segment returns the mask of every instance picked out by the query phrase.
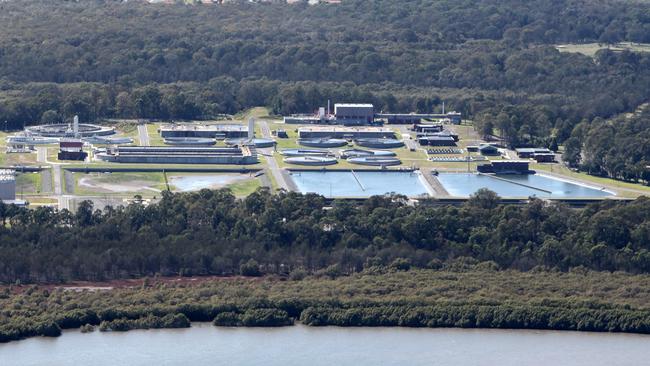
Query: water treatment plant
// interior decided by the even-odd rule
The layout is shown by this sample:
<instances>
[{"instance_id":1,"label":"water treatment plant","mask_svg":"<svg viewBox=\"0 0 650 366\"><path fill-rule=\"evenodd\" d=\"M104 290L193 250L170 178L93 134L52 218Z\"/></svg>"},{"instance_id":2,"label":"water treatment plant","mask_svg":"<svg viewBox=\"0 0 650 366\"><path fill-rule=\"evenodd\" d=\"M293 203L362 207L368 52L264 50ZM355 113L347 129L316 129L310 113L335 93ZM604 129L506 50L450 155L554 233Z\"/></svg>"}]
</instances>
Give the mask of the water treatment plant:
<instances>
[{"instance_id":1,"label":"water treatment plant","mask_svg":"<svg viewBox=\"0 0 650 366\"><path fill-rule=\"evenodd\" d=\"M149 122L135 121L130 125L96 125L75 123L29 127L21 133L5 136L8 160L15 166L32 164L37 171L31 175L17 173L17 189L34 199L52 203L65 208L73 208L84 197L96 200L100 204L116 204L115 198L129 199L134 193L152 200L158 198L162 190L182 186L188 190L228 186L244 196L261 186L305 193L316 193L329 198L363 199L378 194L400 194L415 200L429 198L463 201L482 188L487 188L508 199L526 200L530 198L581 200L627 197L633 195L610 185L597 184L554 170L558 164L553 152L542 148L510 149L480 138L469 123L458 124L445 115L433 120L430 115L385 115L375 113L371 119L366 105L338 106L336 123L330 120L288 124L283 120L271 117L205 122ZM243 179L216 179L214 174L234 174Z\"/></svg>"}]
</instances>

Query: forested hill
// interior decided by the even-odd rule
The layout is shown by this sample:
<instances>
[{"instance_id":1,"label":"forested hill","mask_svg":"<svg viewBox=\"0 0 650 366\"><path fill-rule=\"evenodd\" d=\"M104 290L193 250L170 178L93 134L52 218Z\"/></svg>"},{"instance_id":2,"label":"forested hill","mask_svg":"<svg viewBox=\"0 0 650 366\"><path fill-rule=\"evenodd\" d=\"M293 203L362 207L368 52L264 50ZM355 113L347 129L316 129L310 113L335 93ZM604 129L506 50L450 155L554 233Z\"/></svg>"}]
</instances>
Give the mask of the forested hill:
<instances>
[{"instance_id":1,"label":"forested hill","mask_svg":"<svg viewBox=\"0 0 650 366\"><path fill-rule=\"evenodd\" d=\"M448 106L475 120L480 133L502 135L510 146L564 144L577 125L634 111L639 105L650 100L650 53L599 51L594 57L557 51L556 43L613 42L650 42L650 5L646 2L605 0L503 0L373 1L347 0L335 5L233 3L211 6L149 4L139 1L23 1L0 2L0 120L15 130L26 124L57 122L78 113L84 122L111 117L181 119L209 118L221 113L235 113L247 107L266 105L279 114L313 111L327 101L372 102L383 112L440 111L443 99ZM642 176L626 168L608 175L634 180ZM629 164L641 166L650 160L650 155L636 152ZM588 144L577 145L578 157L591 154ZM590 169L587 160L575 163L593 172L609 169Z\"/></svg>"},{"instance_id":2,"label":"forested hill","mask_svg":"<svg viewBox=\"0 0 650 366\"><path fill-rule=\"evenodd\" d=\"M0 26L2 52L2 74L12 81L71 82L87 81L106 82L147 82L204 81L224 74L239 79L252 76L286 80L383 81L428 85L439 82L438 71L465 54L462 50L472 40L504 40L509 46L594 41L611 43L621 41L650 42L650 18L645 7L632 2L556 0L528 1L514 0L442 1L345 1L341 4L316 6L256 4L245 2L220 6L149 5L142 2L100 1L18 1L3 4ZM431 50L456 50L460 53L436 55ZM424 67L416 75L405 71L416 65ZM483 50L504 51L487 43ZM390 66L400 66L403 70L393 70ZM429 73L428 77L422 78L423 71Z\"/></svg>"},{"instance_id":3,"label":"forested hill","mask_svg":"<svg viewBox=\"0 0 650 366\"><path fill-rule=\"evenodd\" d=\"M358 205L345 201L335 202L330 209L322 196L291 193L273 194L262 188L245 199L237 201L229 190L204 191L188 194L164 193L160 203L145 207L139 204L96 212L89 203L83 203L75 214L43 207L32 210L0 205L0 219L6 223L0 226L0 283L61 282L76 280L100 280L161 275L233 275L287 274L294 270L311 271L334 276L356 272L373 267L420 268L462 267L482 262L489 268L529 270L537 266L567 270L577 267L638 273L650 273L650 199L644 197L630 203L605 202L580 210L536 200L525 206L498 205L499 200L492 192L482 191L460 207L429 205L425 202L415 207L407 205L405 197L373 197Z\"/></svg>"}]
</instances>

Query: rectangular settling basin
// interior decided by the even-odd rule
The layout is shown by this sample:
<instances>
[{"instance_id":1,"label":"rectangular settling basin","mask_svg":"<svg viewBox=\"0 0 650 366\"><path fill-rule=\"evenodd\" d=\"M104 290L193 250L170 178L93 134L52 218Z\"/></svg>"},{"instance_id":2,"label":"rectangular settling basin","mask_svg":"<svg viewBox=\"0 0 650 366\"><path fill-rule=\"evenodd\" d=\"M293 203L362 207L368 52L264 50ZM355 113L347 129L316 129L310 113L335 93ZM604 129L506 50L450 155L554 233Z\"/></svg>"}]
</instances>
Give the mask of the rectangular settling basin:
<instances>
[{"instance_id":1,"label":"rectangular settling basin","mask_svg":"<svg viewBox=\"0 0 650 366\"><path fill-rule=\"evenodd\" d=\"M497 193L500 197L527 197L534 196L544 198L595 198L612 196L613 192L570 182L539 174L515 174L491 175L467 173L441 173L436 177L451 196L464 197L469 196L482 188L486 188Z\"/></svg>"},{"instance_id":2,"label":"rectangular settling basin","mask_svg":"<svg viewBox=\"0 0 650 366\"><path fill-rule=\"evenodd\" d=\"M382 195L390 193L395 193L411 197L426 195L431 195L430 189L419 172L387 171L291 171L290 175L295 185L301 193L315 193L327 197L367 198L376 195Z\"/></svg>"}]
</instances>

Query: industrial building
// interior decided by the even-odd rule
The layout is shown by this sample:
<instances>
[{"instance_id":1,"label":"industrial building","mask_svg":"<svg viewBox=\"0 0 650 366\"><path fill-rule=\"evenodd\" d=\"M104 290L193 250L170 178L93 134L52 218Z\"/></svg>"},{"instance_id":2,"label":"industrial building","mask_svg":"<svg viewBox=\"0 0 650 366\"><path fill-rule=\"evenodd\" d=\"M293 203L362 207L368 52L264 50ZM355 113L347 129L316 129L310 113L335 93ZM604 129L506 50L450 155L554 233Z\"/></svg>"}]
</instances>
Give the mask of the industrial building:
<instances>
[{"instance_id":1,"label":"industrial building","mask_svg":"<svg viewBox=\"0 0 650 366\"><path fill-rule=\"evenodd\" d=\"M555 162L555 154L553 153L536 153L533 158L539 163L546 162Z\"/></svg>"},{"instance_id":2,"label":"industrial building","mask_svg":"<svg viewBox=\"0 0 650 366\"><path fill-rule=\"evenodd\" d=\"M458 112L453 111L446 113L411 113L407 114L401 113L381 113L375 114L375 118L385 119L388 124L419 124L422 119L440 119L447 120L453 124L460 124L462 121L462 115Z\"/></svg>"},{"instance_id":3,"label":"industrial building","mask_svg":"<svg viewBox=\"0 0 650 366\"><path fill-rule=\"evenodd\" d=\"M439 123L435 123L437 124L414 124L412 128L413 131L420 133L433 133L442 132L443 130L443 125Z\"/></svg>"},{"instance_id":4,"label":"industrial building","mask_svg":"<svg viewBox=\"0 0 650 366\"><path fill-rule=\"evenodd\" d=\"M120 146L113 148L109 148L106 153L102 153L96 154L97 158L105 161L123 163L173 164L232 164L237 165L254 164L258 162L256 150L254 146L220 147L172 147L168 146L162 147L143 147Z\"/></svg>"},{"instance_id":5,"label":"industrial building","mask_svg":"<svg viewBox=\"0 0 650 366\"><path fill-rule=\"evenodd\" d=\"M208 125L192 124L172 124L168 125L164 125L160 127L160 134L162 138L177 137L206 138L215 138L219 139L234 138L243 138L248 137L248 127L243 125L231 124L212 124Z\"/></svg>"},{"instance_id":6,"label":"industrial building","mask_svg":"<svg viewBox=\"0 0 650 366\"><path fill-rule=\"evenodd\" d=\"M477 150L481 155L490 156L500 155L498 148L490 144L483 143L478 146Z\"/></svg>"},{"instance_id":7,"label":"industrial building","mask_svg":"<svg viewBox=\"0 0 650 366\"><path fill-rule=\"evenodd\" d=\"M461 124L462 122L462 116L460 112L452 111L453 112L449 112L446 114L446 118L453 124Z\"/></svg>"},{"instance_id":8,"label":"industrial building","mask_svg":"<svg viewBox=\"0 0 650 366\"><path fill-rule=\"evenodd\" d=\"M421 115L415 114L389 114L384 117L388 124L420 124L422 119Z\"/></svg>"},{"instance_id":9,"label":"industrial building","mask_svg":"<svg viewBox=\"0 0 650 366\"><path fill-rule=\"evenodd\" d=\"M533 172L529 168L529 161L525 160L496 160L491 162L488 164L478 165L477 168L478 172L483 173L508 174L528 174Z\"/></svg>"},{"instance_id":10,"label":"industrial building","mask_svg":"<svg viewBox=\"0 0 650 366\"><path fill-rule=\"evenodd\" d=\"M284 116L283 120L285 124L335 124L335 119L330 119L322 118L317 116L309 115L296 115L292 116Z\"/></svg>"},{"instance_id":11,"label":"industrial building","mask_svg":"<svg viewBox=\"0 0 650 366\"><path fill-rule=\"evenodd\" d=\"M437 146L456 146L456 141L452 136L432 135L430 136L424 136L418 137L417 141L420 145Z\"/></svg>"},{"instance_id":12,"label":"industrial building","mask_svg":"<svg viewBox=\"0 0 650 366\"><path fill-rule=\"evenodd\" d=\"M16 200L16 187L15 170L11 169L0 169L0 200L9 202Z\"/></svg>"},{"instance_id":13,"label":"industrial building","mask_svg":"<svg viewBox=\"0 0 650 366\"><path fill-rule=\"evenodd\" d=\"M391 138L361 138L354 141L356 145L368 148L379 149L389 149L398 148L404 146L404 141Z\"/></svg>"},{"instance_id":14,"label":"industrial building","mask_svg":"<svg viewBox=\"0 0 650 366\"><path fill-rule=\"evenodd\" d=\"M395 133L391 129L382 127L347 127L325 126L312 126L308 127L298 128L299 138L329 138L346 139L371 138L395 138Z\"/></svg>"},{"instance_id":15,"label":"industrial building","mask_svg":"<svg viewBox=\"0 0 650 366\"><path fill-rule=\"evenodd\" d=\"M515 150L519 158L527 159L531 158L539 162L555 162L555 154L550 150L546 148L516 148Z\"/></svg>"},{"instance_id":16,"label":"industrial building","mask_svg":"<svg viewBox=\"0 0 650 366\"><path fill-rule=\"evenodd\" d=\"M460 113L454 111L445 113L443 108L443 113L374 113L374 104L364 103L336 103L334 106L334 115L330 114L329 100L327 110L323 107L320 107L317 113L305 115L295 115L284 117L284 123L291 124L339 124L348 126L359 125L368 125L385 122L389 124L420 124L422 119L441 119L450 123L459 124L463 121Z\"/></svg>"},{"instance_id":17,"label":"industrial building","mask_svg":"<svg viewBox=\"0 0 650 366\"><path fill-rule=\"evenodd\" d=\"M449 131L442 131L440 132L419 132L416 134L418 138L425 137L450 137L456 142L460 141L459 140L459 135L451 132Z\"/></svg>"},{"instance_id":18,"label":"industrial building","mask_svg":"<svg viewBox=\"0 0 650 366\"><path fill-rule=\"evenodd\" d=\"M59 151L57 156L58 160L66 160L83 161L87 158L87 153L83 151L83 146L84 142L78 139L65 138L60 140L59 145Z\"/></svg>"},{"instance_id":19,"label":"industrial building","mask_svg":"<svg viewBox=\"0 0 650 366\"><path fill-rule=\"evenodd\" d=\"M360 125L371 124L374 120L374 106L371 104L350 104L338 103L334 105L334 113L337 123L345 125Z\"/></svg>"},{"instance_id":20,"label":"industrial building","mask_svg":"<svg viewBox=\"0 0 650 366\"><path fill-rule=\"evenodd\" d=\"M547 154L552 153L549 149L545 148L516 148L515 150L519 158L534 158L536 154Z\"/></svg>"}]
</instances>

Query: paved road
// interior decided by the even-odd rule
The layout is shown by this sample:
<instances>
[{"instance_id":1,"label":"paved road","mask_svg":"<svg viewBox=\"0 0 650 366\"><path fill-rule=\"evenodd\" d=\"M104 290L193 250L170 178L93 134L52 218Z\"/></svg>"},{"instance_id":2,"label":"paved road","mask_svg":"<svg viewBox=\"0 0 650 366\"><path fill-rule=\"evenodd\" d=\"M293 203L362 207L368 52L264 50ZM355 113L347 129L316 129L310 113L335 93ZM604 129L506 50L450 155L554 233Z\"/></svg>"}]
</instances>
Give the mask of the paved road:
<instances>
[{"instance_id":1,"label":"paved road","mask_svg":"<svg viewBox=\"0 0 650 366\"><path fill-rule=\"evenodd\" d=\"M54 186L54 193L57 195L62 195L63 193L61 171L61 166L57 164L56 164L52 166L52 170Z\"/></svg>"},{"instance_id":2,"label":"paved road","mask_svg":"<svg viewBox=\"0 0 650 366\"><path fill-rule=\"evenodd\" d=\"M52 169L54 188L54 193L58 201L58 206L59 210L66 209L70 210L70 199L74 196L64 195L62 179L62 170L60 164L53 164Z\"/></svg>"},{"instance_id":3,"label":"paved road","mask_svg":"<svg viewBox=\"0 0 650 366\"><path fill-rule=\"evenodd\" d=\"M264 138L272 138L272 135L269 127L267 122L263 120L258 120L262 134Z\"/></svg>"},{"instance_id":4,"label":"paved road","mask_svg":"<svg viewBox=\"0 0 650 366\"><path fill-rule=\"evenodd\" d=\"M49 169L43 169L40 174L41 174L41 188L43 193L51 193L53 192L52 181L52 170L51 168Z\"/></svg>"},{"instance_id":5,"label":"paved road","mask_svg":"<svg viewBox=\"0 0 650 366\"><path fill-rule=\"evenodd\" d=\"M286 181L281 169L277 163L273 155L274 153L273 149L269 148L270 149L259 149L264 152L264 154L268 163L268 167L270 172L273 176L279 188L287 190L290 190L289 186ZM267 138L271 138L271 133L267 122L262 120L259 122L263 137Z\"/></svg>"},{"instance_id":6,"label":"paved road","mask_svg":"<svg viewBox=\"0 0 650 366\"><path fill-rule=\"evenodd\" d=\"M58 197L58 204L59 210L61 210L65 209L70 210L71 208L70 202L75 197L73 196L66 195L62 195Z\"/></svg>"},{"instance_id":7,"label":"paved road","mask_svg":"<svg viewBox=\"0 0 650 366\"><path fill-rule=\"evenodd\" d=\"M47 163L47 147L43 146L37 146L37 162L42 163Z\"/></svg>"},{"instance_id":8,"label":"paved road","mask_svg":"<svg viewBox=\"0 0 650 366\"><path fill-rule=\"evenodd\" d=\"M140 144L140 146L150 146L150 142L148 133L147 126L146 124L141 124L137 126Z\"/></svg>"}]
</instances>

